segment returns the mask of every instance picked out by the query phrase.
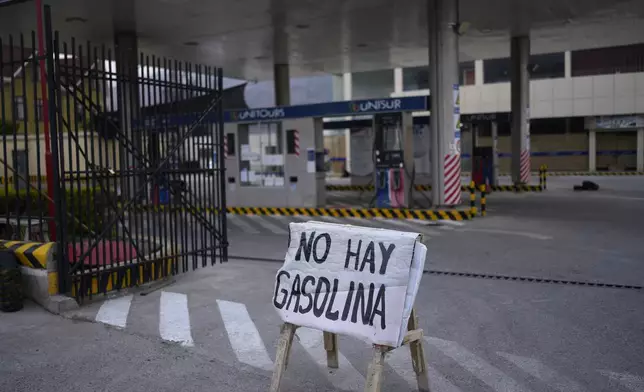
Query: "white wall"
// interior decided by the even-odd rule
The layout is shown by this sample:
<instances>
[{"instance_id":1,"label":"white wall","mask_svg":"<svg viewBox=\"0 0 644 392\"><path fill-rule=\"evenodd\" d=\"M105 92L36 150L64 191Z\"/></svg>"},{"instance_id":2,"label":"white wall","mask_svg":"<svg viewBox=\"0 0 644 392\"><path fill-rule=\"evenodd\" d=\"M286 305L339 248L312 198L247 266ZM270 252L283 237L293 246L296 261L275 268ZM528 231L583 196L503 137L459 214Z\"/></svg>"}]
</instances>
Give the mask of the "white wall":
<instances>
[{"instance_id":1,"label":"white wall","mask_svg":"<svg viewBox=\"0 0 644 392\"><path fill-rule=\"evenodd\" d=\"M644 113L644 73L631 73L569 78L534 80L530 83L530 96L531 118L537 118ZM466 113L510 112L510 83L499 83L468 86L461 86L461 112Z\"/></svg>"}]
</instances>

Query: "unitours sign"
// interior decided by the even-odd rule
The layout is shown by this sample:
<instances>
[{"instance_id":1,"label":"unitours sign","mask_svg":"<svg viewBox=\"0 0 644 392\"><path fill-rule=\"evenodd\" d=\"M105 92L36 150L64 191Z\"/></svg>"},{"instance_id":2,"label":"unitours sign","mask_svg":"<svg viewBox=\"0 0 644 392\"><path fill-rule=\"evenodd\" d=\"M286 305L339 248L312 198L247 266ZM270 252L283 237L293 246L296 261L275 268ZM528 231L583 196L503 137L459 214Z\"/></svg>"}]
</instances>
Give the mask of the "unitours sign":
<instances>
[{"instance_id":1,"label":"unitours sign","mask_svg":"<svg viewBox=\"0 0 644 392\"><path fill-rule=\"evenodd\" d=\"M386 111L391 111L400 110L402 106L401 99L381 99L379 100L372 100L354 103L351 104L351 108L352 112L363 112Z\"/></svg>"},{"instance_id":2,"label":"unitours sign","mask_svg":"<svg viewBox=\"0 0 644 392\"><path fill-rule=\"evenodd\" d=\"M283 108L273 108L269 109L255 109L233 112L231 114L232 119L235 121L254 120L275 119L279 119L285 117L285 112Z\"/></svg>"}]
</instances>

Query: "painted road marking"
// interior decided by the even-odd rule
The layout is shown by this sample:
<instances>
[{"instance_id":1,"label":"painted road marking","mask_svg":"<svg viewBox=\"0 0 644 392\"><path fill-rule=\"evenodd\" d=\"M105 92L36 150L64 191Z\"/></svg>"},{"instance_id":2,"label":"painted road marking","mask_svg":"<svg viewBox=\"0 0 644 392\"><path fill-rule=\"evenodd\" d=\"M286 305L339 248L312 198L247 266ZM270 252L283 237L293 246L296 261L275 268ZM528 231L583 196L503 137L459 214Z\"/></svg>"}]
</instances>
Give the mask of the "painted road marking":
<instances>
[{"instance_id":1,"label":"painted road marking","mask_svg":"<svg viewBox=\"0 0 644 392\"><path fill-rule=\"evenodd\" d=\"M269 221L270 218L257 216L259 217L254 218L260 226L276 234L287 234L288 230L285 229L276 225Z\"/></svg>"},{"instance_id":2,"label":"painted road marking","mask_svg":"<svg viewBox=\"0 0 644 392\"><path fill-rule=\"evenodd\" d=\"M127 319L133 297L132 294L118 298L116 298L105 301L101 306L96 317L96 321L120 328L125 328L127 323Z\"/></svg>"},{"instance_id":3,"label":"painted road marking","mask_svg":"<svg viewBox=\"0 0 644 392\"><path fill-rule=\"evenodd\" d=\"M485 384L497 391L527 392L528 390L523 387L514 380L493 366L474 354L454 342L432 337L425 337L427 342L455 361L462 367L471 373Z\"/></svg>"},{"instance_id":4,"label":"painted road marking","mask_svg":"<svg viewBox=\"0 0 644 392\"><path fill-rule=\"evenodd\" d=\"M259 231L253 227L248 223L240 216L229 214L227 215L227 220L234 225L240 228L245 232L251 234L259 234Z\"/></svg>"},{"instance_id":5,"label":"painted road marking","mask_svg":"<svg viewBox=\"0 0 644 392\"><path fill-rule=\"evenodd\" d=\"M244 304L220 300L216 300L232 347L238 360L248 365L269 371L273 371L273 362L269 356L263 341Z\"/></svg>"},{"instance_id":6,"label":"painted road marking","mask_svg":"<svg viewBox=\"0 0 644 392\"><path fill-rule=\"evenodd\" d=\"M633 375L626 373L619 373L603 370L605 371L600 371L601 374L629 389L636 392L644 392L644 378Z\"/></svg>"},{"instance_id":7,"label":"painted road marking","mask_svg":"<svg viewBox=\"0 0 644 392\"><path fill-rule=\"evenodd\" d=\"M495 229L482 229L470 228L466 228L459 231L464 231L485 233L498 234L511 235L522 236L533 239L542 240L552 240L554 237L534 233L518 231L514 231Z\"/></svg>"},{"instance_id":8,"label":"painted road marking","mask_svg":"<svg viewBox=\"0 0 644 392\"><path fill-rule=\"evenodd\" d=\"M429 225L420 224L413 222L410 220L402 220L379 218L374 218L380 221L385 226L389 225L398 227L396 228L392 227L392 229L400 230L397 228L403 228L405 231L417 233L421 233L429 237L433 237L440 236L441 233L431 229L428 229Z\"/></svg>"},{"instance_id":9,"label":"painted road marking","mask_svg":"<svg viewBox=\"0 0 644 392\"><path fill-rule=\"evenodd\" d=\"M191 334L190 319L188 308L188 302L187 295L183 294L163 291L165 292L161 292L160 305L160 316L159 329L161 337L165 340L179 343L183 346L194 346Z\"/></svg>"},{"instance_id":10,"label":"painted road marking","mask_svg":"<svg viewBox=\"0 0 644 392\"><path fill-rule=\"evenodd\" d=\"M416 375L414 371L410 353L408 347L400 347L388 353L385 363L389 365L398 375L405 379L412 389L412 390L416 390L418 386ZM430 390L438 392L460 392L462 391L447 380L447 379L434 368L428 365L426 366L430 385Z\"/></svg>"},{"instance_id":11,"label":"painted road marking","mask_svg":"<svg viewBox=\"0 0 644 392\"><path fill-rule=\"evenodd\" d=\"M326 351L323 344L323 333L317 330L301 327L296 332L299 342L317 364L323 368L323 372L334 387L341 390L358 391L364 388L365 379L351 364L345 356L340 352L338 352L339 365L339 369L328 369L327 362Z\"/></svg>"},{"instance_id":12,"label":"painted road marking","mask_svg":"<svg viewBox=\"0 0 644 392\"><path fill-rule=\"evenodd\" d=\"M562 392L582 392L586 390L579 383L564 376L552 369L546 366L538 360L531 358L514 355L512 354L499 352L498 354L514 364L519 368L534 377L542 381L547 384L552 388Z\"/></svg>"}]
</instances>

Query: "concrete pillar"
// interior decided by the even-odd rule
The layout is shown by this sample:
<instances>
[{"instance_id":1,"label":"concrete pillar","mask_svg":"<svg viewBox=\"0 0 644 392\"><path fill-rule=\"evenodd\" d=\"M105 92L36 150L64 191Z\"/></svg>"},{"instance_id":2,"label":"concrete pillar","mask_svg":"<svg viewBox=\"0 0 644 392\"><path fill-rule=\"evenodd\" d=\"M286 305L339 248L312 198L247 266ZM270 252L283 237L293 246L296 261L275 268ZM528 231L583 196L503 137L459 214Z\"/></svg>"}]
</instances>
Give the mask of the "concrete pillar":
<instances>
[{"instance_id":1,"label":"concrete pillar","mask_svg":"<svg viewBox=\"0 0 644 392\"><path fill-rule=\"evenodd\" d=\"M458 2L450 0L427 0L428 10L427 18L428 22L430 102L431 144L432 203L436 206L443 206L461 204L460 178L461 165L460 152L460 107L458 68L458 36L453 28L457 22L458 10Z\"/></svg>"},{"instance_id":2,"label":"concrete pillar","mask_svg":"<svg viewBox=\"0 0 644 392\"><path fill-rule=\"evenodd\" d=\"M564 65L565 69L565 73L564 77L567 78L571 78L572 76L571 63L571 51L567 51L563 53L565 54L564 61L565 59Z\"/></svg>"},{"instance_id":3,"label":"concrete pillar","mask_svg":"<svg viewBox=\"0 0 644 392\"><path fill-rule=\"evenodd\" d=\"M474 64L475 66L475 85L479 86L484 84L484 68L483 60L476 60Z\"/></svg>"},{"instance_id":4,"label":"concrete pillar","mask_svg":"<svg viewBox=\"0 0 644 392\"><path fill-rule=\"evenodd\" d=\"M498 143L498 125L497 121L491 121L491 126L492 148L493 170L491 185L495 186L498 185L499 171L499 166Z\"/></svg>"},{"instance_id":5,"label":"concrete pillar","mask_svg":"<svg viewBox=\"0 0 644 392\"><path fill-rule=\"evenodd\" d=\"M395 68L394 71L394 92L397 93L402 93L404 89L403 88L403 69L401 68Z\"/></svg>"},{"instance_id":6,"label":"concrete pillar","mask_svg":"<svg viewBox=\"0 0 644 392\"><path fill-rule=\"evenodd\" d=\"M278 106L290 106L290 77L289 68L288 64L274 64L274 83L275 105Z\"/></svg>"},{"instance_id":7,"label":"concrete pillar","mask_svg":"<svg viewBox=\"0 0 644 392\"><path fill-rule=\"evenodd\" d=\"M529 124L530 120L529 105L529 78L528 69L530 49L530 41L529 36L511 37L511 98L512 132L511 140L512 148L512 161L511 168L512 180L514 184L528 183L531 175L530 154L530 135Z\"/></svg>"},{"instance_id":8,"label":"concrete pillar","mask_svg":"<svg viewBox=\"0 0 644 392\"><path fill-rule=\"evenodd\" d=\"M596 130L589 130L588 138L588 171L592 172L596 171Z\"/></svg>"},{"instance_id":9,"label":"concrete pillar","mask_svg":"<svg viewBox=\"0 0 644 392\"><path fill-rule=\"evenodd\" d=\"M138 82L138 47L136 33L131 31L117 31L114 36L116 71L120 78L117 84L117 100L119 119L121 126L121 130L131 142L136 154L126 149L124 143L119 143L119 158L120 170L140 170L146 165L136 156L144 154L143 145L143 133L133 129L132 125L139 113L140 104ZM133 198L145 181L145 174L124 176L120 186L122 195L128 199ZM145 192L139 198L145 197Z\"/></svg>"},{"instance_id":10,"label":"concrete pillar","mask_svg":"<svg viewBox=\"0 0 644 392\"><path fill-rule=\"evenodd\" d=\"M636 166L636 170L641 172L644 171L644 129L639 129L637 132L637 150L636 155L637 153Z\"/></svg>"}]
</instances>

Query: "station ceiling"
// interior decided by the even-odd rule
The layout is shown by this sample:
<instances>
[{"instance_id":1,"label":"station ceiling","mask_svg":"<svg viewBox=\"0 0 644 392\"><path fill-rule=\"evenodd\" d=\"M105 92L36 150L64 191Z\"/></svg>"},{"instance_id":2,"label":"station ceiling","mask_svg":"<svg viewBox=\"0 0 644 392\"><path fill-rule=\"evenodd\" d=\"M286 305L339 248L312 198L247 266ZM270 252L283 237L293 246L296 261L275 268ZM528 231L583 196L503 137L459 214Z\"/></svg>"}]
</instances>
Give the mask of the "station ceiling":
<instances>
[{"instance_id":1,"label":"station ceiling","mask_svg":"<svg viewBox=\"0 0 644 392\"><path fill-rule=\"evenodd\" d=\"M426 0L44 0L52 6L54 27L65 37L75 36L78 42L111 43L115 27L137 31L141 51L204 64L222 66L229 77L263 80L272 78L273 63L290 63L292 76L363 71L427 65ZM644 41L644 0L460 0L460 20L470 26L460 40L460 61L509 56L509 34L530 32L533 54L638 43ZM0 7L0 34L28 32L35 27L35 6L33 1L20 1L14 5Z\"/></svg>"}]
</instances>

